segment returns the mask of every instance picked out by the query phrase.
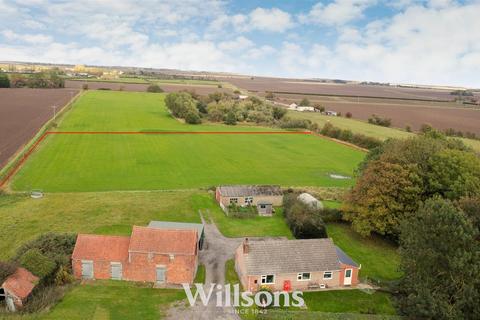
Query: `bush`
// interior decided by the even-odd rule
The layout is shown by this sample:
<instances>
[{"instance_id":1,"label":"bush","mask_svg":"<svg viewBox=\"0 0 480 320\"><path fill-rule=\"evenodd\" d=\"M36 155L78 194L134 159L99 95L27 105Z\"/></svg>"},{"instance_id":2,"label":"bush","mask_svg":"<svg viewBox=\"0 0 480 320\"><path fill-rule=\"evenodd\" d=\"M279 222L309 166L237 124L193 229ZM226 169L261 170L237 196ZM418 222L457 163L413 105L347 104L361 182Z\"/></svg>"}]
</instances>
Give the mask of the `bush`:
<instances>
[{"instance_id":1,"label":"bush","mask_svg":"<svg viewBox=\"0 0 480 320\"><path fill-rule=\"evenodd\" d=\"M65 265L60 267L57 271L55 275L54 280L55 285L60 286L67 284L72 283L75 279L69 266Z\"/></svg>"},{"instance_id":2,"label":"bush","mask_svg":"<svg viewBox=\"0 0 480 320\"><path fill-rule=\"evenodd\" d=\"M308 98L304 98L300 101L299 105L302 106L310 106L310 102Z\"/></svg>"},{"instance_id":3,"label":"bush","mask_svg":"<svg viewBox=\"0 0 480 320\"><path fill-rule=\"evenodd\" d=\"M238 90L234 90L233 93L239 95L242 93Z\"/></svg>"},{"instance_id":4,"label":"bush","mask_svg":"<svg viewBox=\"0 0 480 320\"><path fill-rule=\"evenodd\" d=\"M391 125L391 119L387 118L382 118L374 114L368 119L368 123L373 124L386 127L390 127Z\"/></svg>"},{"instance_id":5,"label":"bush","mask_svg":"<svg viewBox=\"0 0 480 320\"><path fill-rule=\"evenodd\" d=\"M236 125L236 117L233 111L229 111L231 112L228 112L225 118L225 119L224 123L228 125Z\"/></svg>"},{"instance_id":6,"label":"bush","mask_svg":"<svg viewBox=\"0 0 480 320\"><path fill-rule=\"evenodd\" d=\"M34 248L29 250L23 254L20 258L20 264L35 275L43 279L52 274L56 266L55 262L50 259L41 253L39 249Z\"/></svg>"},{"instance_id":7,"label":"bush","mask_svg":"<svg viewBox=\"0 0 480 320\"><path fill-rule=\"evenodd\" d=\"M305 129L309 128L311 121L303 119L298 119L284 118L279 124L280 127L286 129L304 128Z\"/></svg>"},{"instance_id":8,"label":"bush","mask_svg":"<svg viewBox=\"0 0 480 320\"><path fill-rule=\"evenodd\" d=\"M161 93L165 91L158 85L156 84L150 84L152 85L149 85L146 91L152 93Z\"/></svg>"},{"instance_id":9,"label":"bush","mask_svg":"<svg viewBox=\"0 0 480 320\"><path fill-rule=\"evenodd\" d=\"M42 254L50 258L55 261L59 264L70 264L70 257L73 252L76 240L76 234L64 233L45 233L30 241L21 246L17 251L14 260L18 260L22 256L30 249L39 249Z\"/></svg>"},{"instance_id":10,"label":"bush","mask_svg":"<svg viewBox=\"0 0 480 320\"><path fill-rule=\"evenodd\" d=\"M287 112L288 111L284 108L276 106L274 106L273 109L273 117L275 120L279 120L283 118Z\"/></svg>"},{"instance_id":11,"label":"bush","mask_svg":"<svg viewBox=\"0 0 480 320\"><path fill-rule=\"evenodd\" d=\"M18 267L16 263L12 262L4 262L0 261L0 286L4 281L4 280L15 272L17 268Z\"/></svg>"},{"instance_id":12,"label":"bush","mask_svg":"<svg viewBox=\"0 0 480 320\"><path fill-rule=\"evenodd\" d=\"M96 90L107 91L111 90L111 88L110 88L101 87Z\"/></svg>"},{"instance_id":13,"label":"bush","mask_svg":"<svg viewBox=\"0 0 480 320\"><path fill-rule=\"evenodd\" d=\"M10 86L10 80L7 74L0 72L0 88L9 88Z\"/></svg>"},{"instance_id":14,"label":"bush","mask_svg":"<svg viewBox=\"0 0 480 320\"><path fill-rule=\"evenodd\" d=\"M267 91L265 95L265 98L269 100L273 100L274 99L274 95L273 92Z\"/></svg>"},{"instance_id":15,"label":"bush","mask_svg":"<svg viewBox=\"0 0 480 320\"><path fill-rule=\"evenodd\" d=\"M28 299L22 310L25 312L32 313L47 309L52 306L59 302L70 288L69 286L60 287L52 285L47 287L37 286L33 291L31 295Z\"/></svg>"},{"instance_id":16,"label":"bush","mask_svg":"<svg viewBox=\"0 0 480 320\"><path fill-rule=\"evenodd\" d=\"M346 118L351 118L352 117L352 113L351 112L347 112L345 115Z\"/></svg>"},{"instance_id":17,"label":"bush","mask_svg":"<svg viewBox=\"0 0 480 320\"><path fill-rule=\"evenodd\" d=\"M320 131L321 134L326 136L348 142L363 148L370 149L376 148L382 144L380 140L372 137L368 137L362 134L354 133L347 129L343 130L339 128L332 125L331 123L327 122Z\"/></svg>"},{"instance_id":18,"label":"bush","mask_svg":"<svg viewBox=\"0 0 480 320\"><path fill-rule=\"evenodd\" d=\"M199 124L201 123L201 119L198 113L199 112L192 112L194 111L190 112L185 116L185 122L189 124Z\"/></svg>"},{"instance_id":19,"label":"bush","mask_svg":"<svg viewBox=\"0 0 480 320\"><path fill-rule=\"evenodd\" d=\"M285 194L283 202L285 217L287 224L295 237L299 239L326 238L327 236L326 228L324 222L319 214L318 210L313 208L298 200L297 199L298 194L294 193Z\"/></svg>"},{"instance_id":20,"label":"bush","mask_svg":"<svg viewBox=\"0 0 480 320\"><path fill-rule=\"evenodd\" d=\"M89 88L88 83L87 85L86 83L82 85L82 89L84 90L88 90Z\"/></svg>"},{"instance_id":21,"label":"bush","mask_svg":"<svg viewBox=\"0 0 480 320\"><path fill-rule=\"evenodd\" d=\"M343 220L343 213L341 210L333 208L324 208L319 210L319 214L322 219L325 223L334 222L342 222Z\"/></svg>"}]
</instances>

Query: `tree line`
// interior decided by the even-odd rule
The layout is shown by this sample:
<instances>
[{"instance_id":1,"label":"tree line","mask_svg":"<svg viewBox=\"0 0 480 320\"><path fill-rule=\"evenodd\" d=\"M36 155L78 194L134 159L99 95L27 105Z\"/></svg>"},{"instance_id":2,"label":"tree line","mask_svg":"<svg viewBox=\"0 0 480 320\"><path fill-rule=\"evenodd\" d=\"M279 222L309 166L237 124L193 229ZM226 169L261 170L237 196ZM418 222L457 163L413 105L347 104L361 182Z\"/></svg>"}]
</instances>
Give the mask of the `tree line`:
<instances>
[{"instance_id":1,"label":"tree line","mask_svg":"<svg viewBox=\"0 0 480 320\"><path fill-rule=\"evenodd\" d=\"M25 74L15 73L8 75L4 73L0 73L0 87L7 88L21 88L25 87L32 88L64 88L65 84L64 78L60 76L58 72L54 70L47 72L42 72L30 74Z\"/></svg>"}]
</instances>

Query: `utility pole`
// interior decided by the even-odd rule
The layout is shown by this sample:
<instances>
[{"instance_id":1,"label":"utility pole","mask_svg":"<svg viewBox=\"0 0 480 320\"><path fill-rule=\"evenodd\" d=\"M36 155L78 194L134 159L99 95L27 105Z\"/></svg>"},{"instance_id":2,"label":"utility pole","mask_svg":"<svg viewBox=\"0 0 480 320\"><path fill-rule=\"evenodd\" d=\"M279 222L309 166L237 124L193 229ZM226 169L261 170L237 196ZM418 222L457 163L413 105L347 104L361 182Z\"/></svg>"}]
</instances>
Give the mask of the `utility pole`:
<instances>
[{"instance_id":1,"label":"utility pole","mask_svg":"<svg viewBox=\"0 0 480 320\"><path fill-rule=\"evenodd\" d=\"M53 110L53 121L55 121L56 115L56 110L57 106L55 105L52 106Z\"/></svg>"}]
</instances>

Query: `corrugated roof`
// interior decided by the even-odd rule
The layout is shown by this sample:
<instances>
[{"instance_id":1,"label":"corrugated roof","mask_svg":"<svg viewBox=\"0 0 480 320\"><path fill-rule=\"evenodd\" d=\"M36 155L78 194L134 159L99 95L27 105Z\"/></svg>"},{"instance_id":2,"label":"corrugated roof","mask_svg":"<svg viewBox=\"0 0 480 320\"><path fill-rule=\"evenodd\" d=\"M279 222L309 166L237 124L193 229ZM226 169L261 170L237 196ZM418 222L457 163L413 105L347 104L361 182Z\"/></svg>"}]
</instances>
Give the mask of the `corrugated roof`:
<instances>
[{"instance_id":1,"label":"corrugated roof","mask_svg":"<svg viewBox=\"0 0 480 320\"><path fill-rule=\"evenodd\" d=\"M38 282L39 278L37 277L27 270L23 268L17 268L14 274L10 275L4 282L2 285L5 291L23 300L23 299L27 298Z\"/></svg>"},{"instance_id":2,"label":"corrugated roof","mask_svg":"<svg viewBox=\"0 0 480 320\"><path fill-rule=\"evenodd\" d=\"M72 259L94 260L117 261L124 261L128 259L128 249L130 241L130 237L126 236L112 236L98 235L78 234L75 246L72 256Z\"/></svg>"},{"instance_id":3,"label":"corrugated roof","mask_svg":"<svg viewBox=\"0 0 480 320\"><path fill-rule=\"evenodd\" d=\"M279 240L253 241L249 243L249 253L245 256L247 270L247 274L252 275L272 274L305 272L326 271L336 270L340 269L339 261L335 246L331 239L305 239L303 240Z\"/></svg>"},{"instance_id":4,"label":"corrugated roof","mask_svg":"<svg viewBox=\"0 0 480 320\"><path fill-rule=\"evenodd\" d=\"M197 234L198 238L200 238L202 234L204 229L204 225L199 223L184 223L180 222L160 221L151 221L148 226L150 228L164 229L175 230L197 230Z\"/></svg>"},{"instance_id":5,"label":"corrugated roof","mask_svg":"<svg viewBox=\"0 0 480 320\"><path fill-rule=\"evenodd\" d=\"M337 246L336 245L336 249L338 257L340 262L344 264L356 267L358 267L358 264L351 259L346 253Z\"/></svg>"},{"instance_id":6,"label":"corrugated roof","mask_svg":"<svg viewBox=\"0 0 480 320\"><path fill-rule=\"evenodd\" d=\"M160 254L175 254L194 255L197 245L197 230L167 230L147 227L133 226L132 234L130 240L129 251L140 252L150 252Z\"/></svg>"},{"instance_id":7,"label":"corrugated roof","mask_svg":"<svg viewBox=\"0 0 480 320\"><path fill-rule=\"evenodd\" d=\"M218 187L219 191L222 196L231 197L236 197L259 196L283 196L280 186L276 185L231 185L229 186L222 186Z\"/></svg>"}]
</instances>

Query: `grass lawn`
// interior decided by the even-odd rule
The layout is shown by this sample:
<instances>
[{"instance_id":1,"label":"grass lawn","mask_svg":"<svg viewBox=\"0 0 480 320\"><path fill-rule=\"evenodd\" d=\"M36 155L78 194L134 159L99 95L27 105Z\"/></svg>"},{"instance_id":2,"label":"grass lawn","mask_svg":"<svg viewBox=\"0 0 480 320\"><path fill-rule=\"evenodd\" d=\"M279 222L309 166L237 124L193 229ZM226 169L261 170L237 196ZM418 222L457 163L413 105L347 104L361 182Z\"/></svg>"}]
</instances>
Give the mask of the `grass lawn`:
<instances>
[{"instance_id":1,"label":"grass lawn","mask_svg":"<svg viewBox=\"0 0 480 320\"><path fill-rule=\"evenodd\" d=\"M78 320L114 319L118 320L125 319L159 319L164 317L169 305L176 301L185 299L185 295L183 290L170 289L155 289L141 286L134 283L122 281L101 281L97 280L91 284L81 285L75 287L49 312L38 318L43 319L61 319Z\"/></svg>"},{"instance_id":2,"label":"grass lawn","mask_svg":"<svg viewBox=\"0 0 480 320\"><path fill-rule=\"evenodd\" d=\"M203 265L198 265L197 272L196 276L194 280L194 283L199 283L203 284L205 283L206 271L205 266Z\"/></svg>"},{"instance_id":3,"label":"grass lawn","mask_svg":"<svg viewBox=\"0 0 480 320\"><path fill-rule=\"evenodd\" d=\"M305 292L303 295L309 311L316 311L338 313L358 313L381 314L394 315L396 312L391 302L389 294L381 292L367 293L360 290L339 290L335 291L311 292Z\"/></svg>"},{"instance_id":4,"label":"grass lawn","mask_svg":"<svg viewBox=\"0 0 480 320\"><path fill-rule=\"evenodd\" d=\"M229 261L228 259L225 265L225 284L229 284L233 285L239 283L240 283L240 281L237 274L235 270L235 263L234 259L230 259Z\"/></svg>"},{"instance_id":5,"label":"grass lawn","mask_svg":"<svg viewBox=\"0 0 480 320\"><path fill-rule=\"evenodd\" d=\"M352 230L349 225L345 224L331 223L327 223L327 230L328 236L332 238L335 244L348 254L353 260L362 265L360 272L360 278L372 278L380 280L391 280L398 279L401 275L398 270L400 260L395 246L378 237L363 238Z\"/></svg>"},{"instance_id":6,"label":"grass lawn","mask_svg":"<svg viewBox=\"0 0 480 320\"><path fill-rule=\"evenodd\" d=\"M200 188L223 184L279 184L285 186L332 186L343 187L352 185L354 180L337 180L329 177L328 173L337 173L351 176L358 163L363 159L364 153L331 141L308 135L56 135L47 137L16 175L12 183L13 190L25 190L38 189L51 192L133 190L178 189ZM164 94L158 94L96 91L85 94L59 124L58 131L148 131L179 130L183 131L260 130L254 127L211 125L192 126L182 124L169 116L163 102Z\"/></svg>"}]
</instances>

